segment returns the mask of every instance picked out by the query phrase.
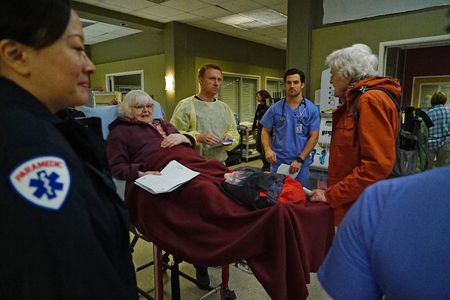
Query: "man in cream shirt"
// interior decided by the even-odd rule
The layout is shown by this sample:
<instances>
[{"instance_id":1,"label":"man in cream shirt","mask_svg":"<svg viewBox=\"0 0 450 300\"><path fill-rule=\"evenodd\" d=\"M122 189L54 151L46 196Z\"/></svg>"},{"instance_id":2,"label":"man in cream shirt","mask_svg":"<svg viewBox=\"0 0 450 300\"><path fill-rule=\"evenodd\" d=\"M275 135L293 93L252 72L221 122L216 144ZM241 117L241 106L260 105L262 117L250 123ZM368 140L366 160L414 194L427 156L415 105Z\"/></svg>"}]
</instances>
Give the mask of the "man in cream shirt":
<instances>
[{"instance_id":1,"label":"man in cream shirt","mask_svg":"<svg viewBox=\"0 0 450 300\"><path fill-rule=\"evenodd\" d=\"M182 100L177 104L170 122L182 133L187 133L194 137L197 143L197 149L202 156L209 159L215 159L224 162L227 158L227 151L231 150L237 146L239 142L239 135L234 114L227 104L215 98L221 86L223 78L221 70L219 66L212 64L206 64L199 69L198 78L200 89L199 93L195 95ZM221 141L232 141L232 143L221 147Z\"/></svg>"}]
</instances>

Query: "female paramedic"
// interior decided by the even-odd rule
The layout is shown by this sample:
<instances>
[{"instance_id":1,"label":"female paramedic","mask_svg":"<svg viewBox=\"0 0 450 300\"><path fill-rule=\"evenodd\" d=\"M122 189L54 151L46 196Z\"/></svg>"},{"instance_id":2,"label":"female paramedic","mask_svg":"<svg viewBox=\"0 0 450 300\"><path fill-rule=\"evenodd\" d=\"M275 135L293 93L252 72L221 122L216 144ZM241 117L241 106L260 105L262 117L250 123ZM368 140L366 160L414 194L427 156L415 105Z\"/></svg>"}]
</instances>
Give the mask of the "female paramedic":
<instances>
[{"instance_id":1,"label":"female paramedic","mask_svg":"<svg viewBox=\"0 0 450 300\"><path fill-rule=\"evenodd\" d=\"M123 204L116 195L113 183L102 163L101 151L93 149L88 130L72 119L64 121L54 116L57 111L67 107L85 104L88 97L89 75L96 69L84 52L84 38L79 16L71 9L69 0L19 0L15 1L3 1L0 13L0 97L2 101L0 108L0 161L0 239L3 243L0 249L0 299L137 299L135 276L128 244L128 222Z\"/></svg>"}]
</instances>

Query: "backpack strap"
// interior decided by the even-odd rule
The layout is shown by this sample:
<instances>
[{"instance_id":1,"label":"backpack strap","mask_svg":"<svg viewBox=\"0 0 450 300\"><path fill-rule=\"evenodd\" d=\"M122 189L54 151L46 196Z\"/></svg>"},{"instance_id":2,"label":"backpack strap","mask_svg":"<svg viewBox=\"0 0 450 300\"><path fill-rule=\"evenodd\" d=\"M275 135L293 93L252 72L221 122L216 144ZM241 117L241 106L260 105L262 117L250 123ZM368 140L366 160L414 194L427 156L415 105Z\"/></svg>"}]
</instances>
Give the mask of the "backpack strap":
<instances>
[{"instance_id":1,"label":"backpack strap","mask_svg":"<svg viewBox=\"0 0 450 300\"><path fill-rule=\"evenodd\" d=\"M353 116L356 124L358 123L359 117L358 107L359 101L360 96L364 93L371 90L380 90L386 93L394 103L399 113L401 109L396 96L394 96L391 92L384 88L375 86L373 87L362 86L358 91L359 91L358 95L357 95L353 105Z\"/></svg>"},{"instance_id":2,"label":"backpack strap","mask_svg":"<svg viewBox=\"0 0 450 300\"><path fill-rule=\"evenodd\" d=\"M353 145L357 144L356 143L356 135L358 128L357 129L359 118L359 113L358 108L360 96L366 92L372 90L380 90L387 94L394 103L396 107L399 114L399 127L401 124L401 109L396 96L391 93L391 92L384 88L375 86L373 87L362 86L358 91L358 93L355 100L353 104L353 116L355 124L355 134L353 138ZM400 127L399 128L397 136L397 140L398 140L400 129L402 127Z\"/></svg>"}]
</instances>

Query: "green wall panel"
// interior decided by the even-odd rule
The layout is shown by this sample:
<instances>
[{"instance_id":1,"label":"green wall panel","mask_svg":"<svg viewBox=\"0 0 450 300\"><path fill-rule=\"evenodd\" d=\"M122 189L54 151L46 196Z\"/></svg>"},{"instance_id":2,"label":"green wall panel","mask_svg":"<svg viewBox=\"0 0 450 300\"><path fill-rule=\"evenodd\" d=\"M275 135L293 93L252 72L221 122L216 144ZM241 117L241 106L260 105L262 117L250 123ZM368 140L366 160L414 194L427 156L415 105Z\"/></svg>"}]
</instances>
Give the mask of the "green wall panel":
<instances>
[{"instance_id":1,"label":"green wall panel","mask_svg":"<svg viewBox=\"0 0 450 300\"><path fill-rule=\"evenodd\" d=\"M146 92L154 96L157 101L161 103L162 107L166 110L166 101L165 82L164 78L165 74L165 54L161 54L157 55L139 58L123 60L115 62L100 64L96 64L96 72L91 75L91 87L94 88L106 90L105 83L106 74L142 70L144 71L144 88Z\"/></svg>"},{"instance_id":2,"label":"green wall panel","mask_svg":"<svg viewBox=\"0 0 450 300\"><path fill-rule=\"evenodd\" d=\"M320 87L321 72L325 69L324 63L326 56L334 50L344 47L350 46L355 43L364 43L370 46L376 55L379 51L379 44L382 42L446 34L445 28L450 22L447 14L448 8L442 7L435 9L430 9L409 13L371 19L328 26L318 29L313 30L312 47L312 59L311 64L312 68L311 89L311 93Z\"/></svg>"}]
</instances>

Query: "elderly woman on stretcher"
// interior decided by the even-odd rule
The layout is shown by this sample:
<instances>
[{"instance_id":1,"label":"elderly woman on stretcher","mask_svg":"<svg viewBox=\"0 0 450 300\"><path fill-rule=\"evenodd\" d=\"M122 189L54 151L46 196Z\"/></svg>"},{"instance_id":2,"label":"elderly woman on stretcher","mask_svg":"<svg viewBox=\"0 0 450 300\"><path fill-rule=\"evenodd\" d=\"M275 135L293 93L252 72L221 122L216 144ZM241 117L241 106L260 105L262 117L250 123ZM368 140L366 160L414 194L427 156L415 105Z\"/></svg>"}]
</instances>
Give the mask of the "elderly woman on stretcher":
<instances>
[{"instance_id":1,"label":"elderly woman on stretcher","mask_svg":"<svg viewBox=\"0 0 450 300\"><path fill-rule=\"evenodd\" d=\"M333 234L331 212L328 206L321 204L305 206L305 195L300 185L286 190L288 200L270 207L262 206L255 210L235 201L221 189L220 185L224 182L224 175L232 172L219 161L203 159L194 148L195 140L188 135L181 135L174 126L162 120L152 118L152 107L154 103L150 96L142 91L132 91L126 95L119 109L119 118L111 123L107 146L108 162L114 177L127 181L125 200L130 211L131 221L145 237L165 250L184 260L197 265L212 266L224 265L246 259L254 274L273 299L305 299L307 294L305 283L309 281L309 272L317 269L325 254ZM172 159L200 174L169 193L152 194L134 184L135 180L150 172L160 172ZM276 282L269 278L277 278Z\"/></svg>"}]
</instances>

